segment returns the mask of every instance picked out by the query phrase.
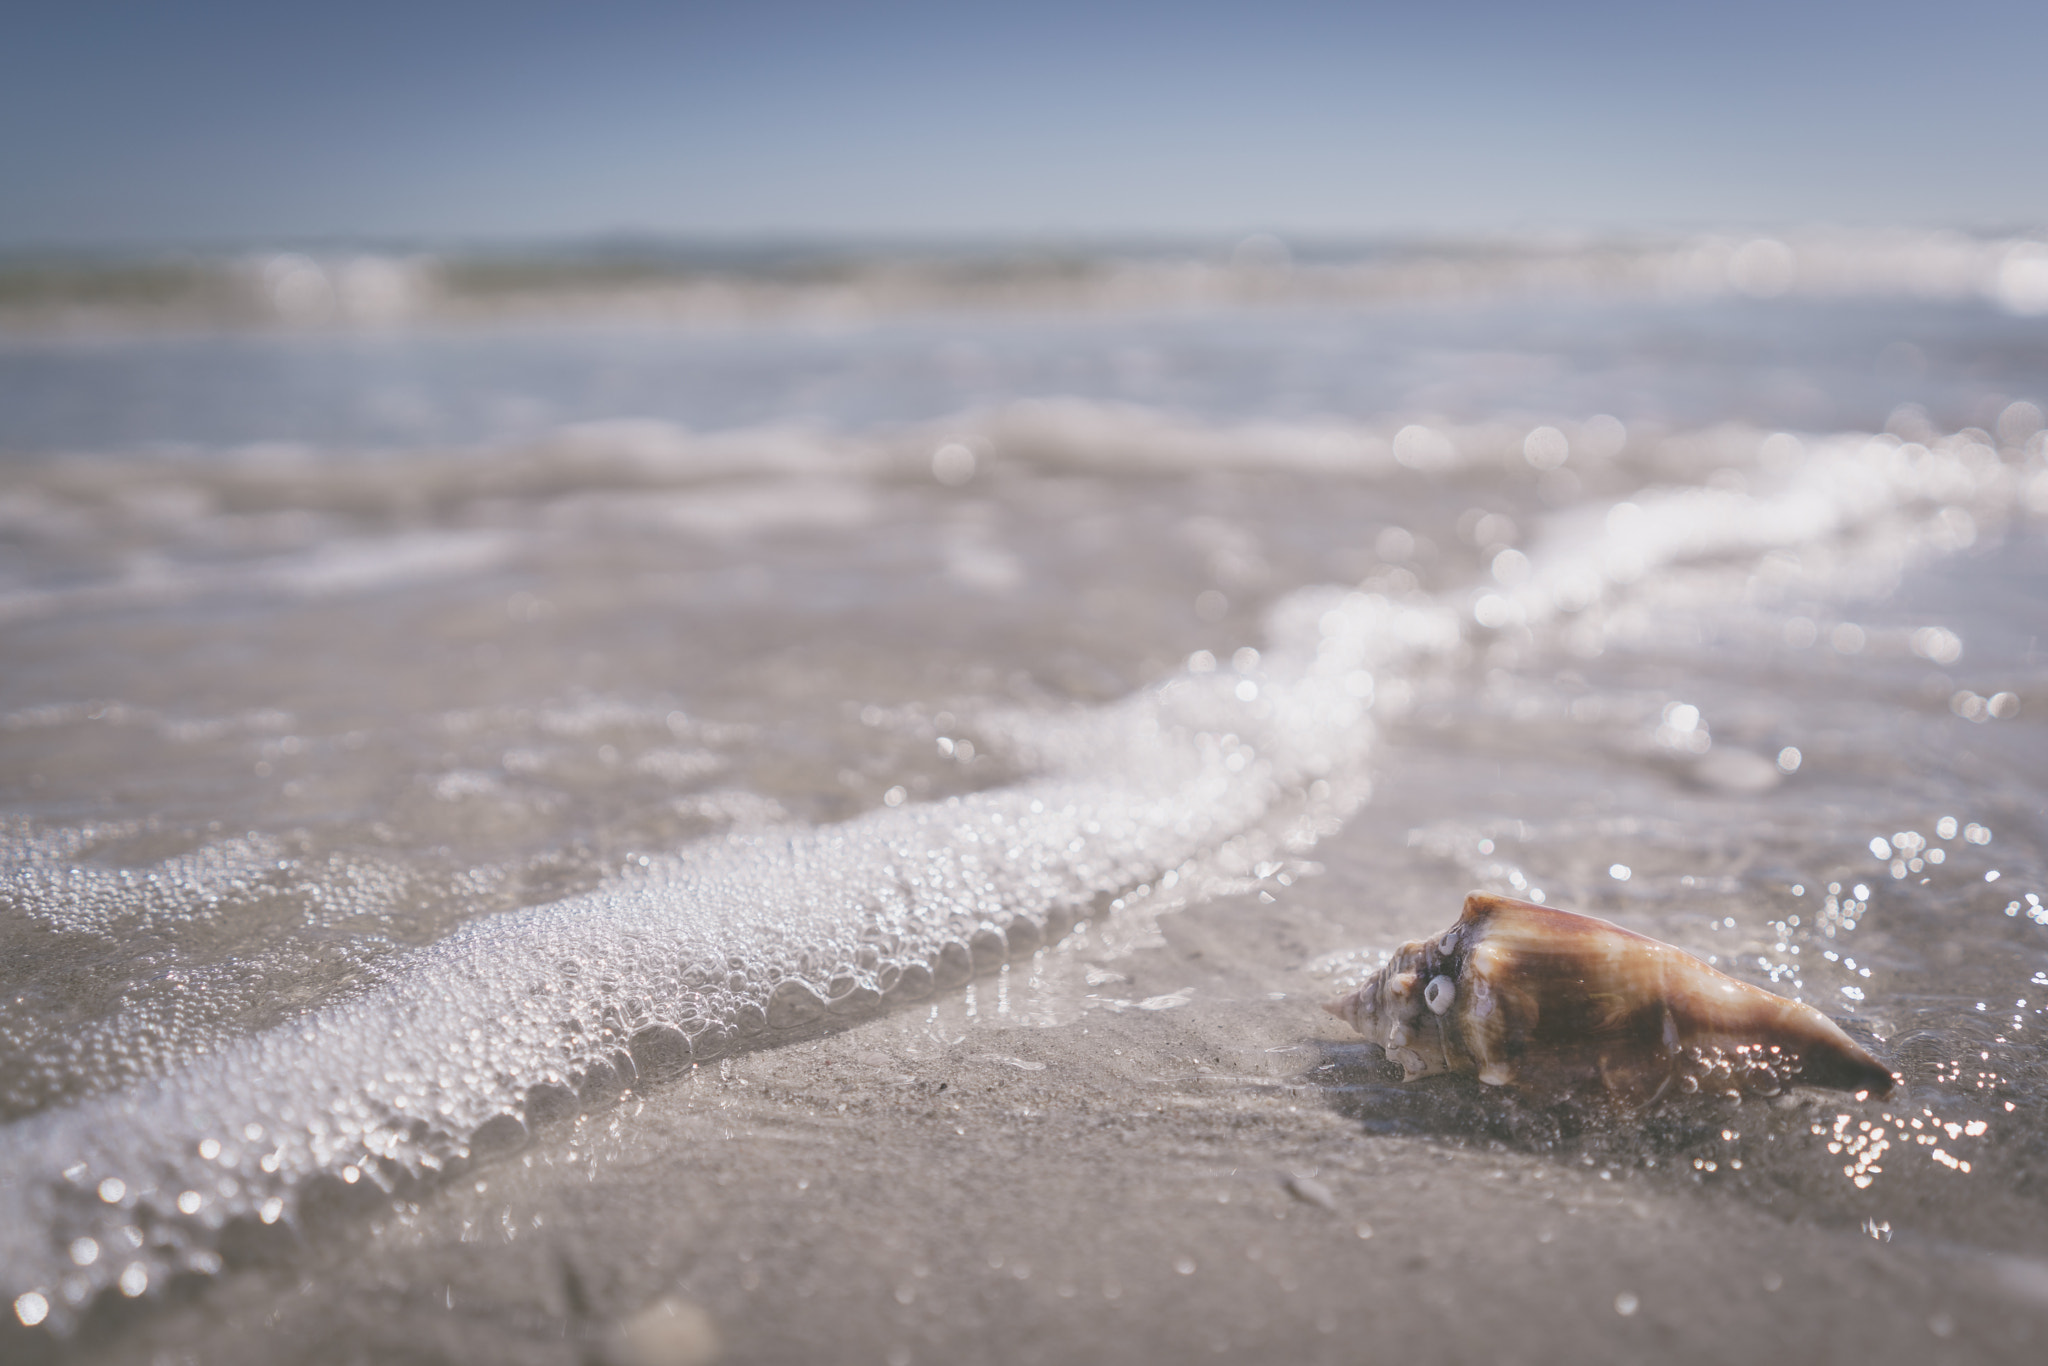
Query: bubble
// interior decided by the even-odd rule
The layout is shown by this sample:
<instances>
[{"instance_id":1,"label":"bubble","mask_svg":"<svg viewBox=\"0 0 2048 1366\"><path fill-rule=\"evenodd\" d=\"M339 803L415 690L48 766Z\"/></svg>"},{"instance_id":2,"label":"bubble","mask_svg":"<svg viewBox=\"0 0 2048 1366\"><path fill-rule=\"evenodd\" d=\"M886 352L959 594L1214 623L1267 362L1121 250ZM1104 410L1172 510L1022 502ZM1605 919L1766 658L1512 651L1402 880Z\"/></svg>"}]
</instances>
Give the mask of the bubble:
<instances>
[{"instance_id":1,"label":"bubble","mask_svg":"<svg viewBox=\"0 0 2048 1366\"><path fill-rule=\"evenodd\" d=\"M1531 563L1523 552L1509 547L1496 554L1491 563L1491 572L1496 581L1504 586L1513 587L1527 582L1533 573Z\"/></svg>"},{"instance_id":2,"label":"bubble","mask_svg":"<svg viewBox=\"0 0 2048 1366\"><path fill-rule=\"evenodd\" d=\"M1961 639L1953 632L1939 626L1929 626L1916 629L1909 638L1910 647L1915 654L1936 663L1945 665L1954 663L1960 658L1963 648Z\"/></svg>"},{"instance_id":3,"label":"bubble","mask_svg":"<svg viewBox=\"0 0 2048 1366\"><path fill-rule=\"evenodd\" d=\"M1608 873L1611 878L1620 882L1628 882L1632 876L1632 869L1626 864L1616 863L1609 866Z\"/></svg>"},{"instance_id":4,"label":"bubble","mask_svg":"<svg viewBox=\"0 0 2048 1366\"><path fill-rule=\"evenodd\" d=\"M1614 1303L1616 1313L1623 1317L1633 1316L1639 1308L1639 1300L1635 1294L1628 1292L1622 1292L1616 1296Z\"/></svg>"},{"instance_id":5,"label":"bubble","mask_svg":"<svg viewBox=\"0 0 2048 1366\"><path fill-rule=\"evenodd\" d=\"M975 452L967 446L959 443L947 443L937 448L931 458L932 473L937 481L948 486L963 485L973 478L976 472L977 460Z\"/></svg>"},{"instance_id":6,"label":"bubble","mask_svg":"<svg viewBox=\"0 0 2048 1366\"><path fill-rule=\"evenodd\" d=\"M1442 469L1454 464L1457 458L1456 448L1446 435L1422 424L1409 424L1395 434L1392 445L1395 458L1404 467L1424 472Z\"/></svg>"},{"instance_id":7,"label":"bubble","mask_svg":"<svg viewBox=\"0 0 2048 1366\"><path fill-rule=\"evenodd\" d=\"M2001 413L1996 423L1996 435L2001 444L2010 447L2021 447L2037 432L2043 429L2044 417L2042 409L2034 403L2022 400L2008 405Z\"/></svg>"},{"instance_id":8,"label":"bubble","mask_svg":"<svg viewBox=\"0 0 2048 1366\"><path fill-rule=\"evenodd\" d=\"M1792 746L1786 746L1779 751L1776 760L1778 766L1783 772L1788 773L1796 772L1801 766L1803 759L1801 750Z\"/></svg>"},{"instance_id":9,"label":"bubble","mask_svg":"<svg viewBox=\"0 0 2048 1366\"><path fill-rule=\"evenodd\" d=\"M1539 426L1530 431L1523 441L1523 458L1534 470L1543 471L1555 470L1567 462L1570 452L1570 444L1564 433L1555 426Z\"/></svg>"},{"instance_id":10,"label":"bubble","mask_svg":"<svg viewBox=\"0 0 2048 1366\"><path fill-rule=\"evenodd\" d=\"M1468 533L1470 541L1483 549L1505 546L1511 544L1518 536L1519 528L1513 519L1502 513L1483 513L1472 519Z\"/></svg>"},{"instance_id":11,"label":"bubble","mask_svg":"<svg viewBox=\"0 0 2048 1366\"><path fill-rule=\"evenodd\" d=\"M24 1326L34 1327L40 1324L47 1318L50 1306L46 1297L39 1292L31 1291L19 1295L14 1302L14 1310L18 1319Z\"/></svg>"},{"instance_id":12,"label":"bubble","mask_svg":"<svg viewBox=\"0 0 2048 1366\"><path fill-rule=\"evenodd\" d=\"M1607 460L1619 455L1626 448L1628 437L1627 430L1622 421L1611 414L1595 414L1580 426L1574 445L1587 457L1593 460Z\"/></svg>"}]
</instances>

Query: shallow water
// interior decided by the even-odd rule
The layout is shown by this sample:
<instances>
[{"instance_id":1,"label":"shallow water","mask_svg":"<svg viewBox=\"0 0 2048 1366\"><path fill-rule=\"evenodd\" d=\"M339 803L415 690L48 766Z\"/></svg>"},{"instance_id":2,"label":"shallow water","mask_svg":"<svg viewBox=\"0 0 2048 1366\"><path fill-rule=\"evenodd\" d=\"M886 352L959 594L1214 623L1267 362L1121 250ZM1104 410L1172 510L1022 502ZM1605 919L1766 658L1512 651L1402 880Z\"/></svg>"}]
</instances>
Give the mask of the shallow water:
<instances>
[{"instance_id":1,"label":"shallow water","mask_svg":"<svg viewBox=\"0 0 2048 1366\"><path fill-rule=\"evenodd\" d=\"M2048 325L1971 304L1814 301L1477 305L1127 317L904 320L858 328L17 339L0 352L0 779L6 805L0 881L0 1267L14 1351L105 1359L626 1359L679 1313L703 1353L1003 1360L1203 1351L1349 1360L1366 1330L1430 1359L1663 1351L2020 1359L2048 1328L2041 1190L2048 909L2042 909L2048 484L2038 387ZM1448 1081L1404 1087L1314 1004L1405 939L1443 928L1475 886L1602 913L1827 1010L1906 1077L1888 1103L1821 1095L1623 1118L1557 1110ZM1441 1273L1498 1286L1500 1306L1446 1328Z\"/></svg>"}]
</instances>

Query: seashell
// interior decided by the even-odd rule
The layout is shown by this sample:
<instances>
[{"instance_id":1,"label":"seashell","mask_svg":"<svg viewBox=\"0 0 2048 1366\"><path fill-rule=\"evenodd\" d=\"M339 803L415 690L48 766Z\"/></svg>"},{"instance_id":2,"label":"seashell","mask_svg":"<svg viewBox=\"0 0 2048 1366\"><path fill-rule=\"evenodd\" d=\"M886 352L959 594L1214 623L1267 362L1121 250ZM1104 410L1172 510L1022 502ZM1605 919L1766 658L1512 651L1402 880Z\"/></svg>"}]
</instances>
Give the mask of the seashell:
<instances>
[{"instance_id":1,"label":"seashell","mask_svg":"<svg viewBox=\"0 0 2048 1366\"><path fill-rule=\"evenodd\" d=\"M1559 1091L1601 1086L1626 1104L1646 1104L1702 1088L1770 1095L1792 1083L1885 1096L1895 1076L1818 1010L1725 975L1687 952L1597 918L1482 893L1472 893L1455 927L1434 939L1409 943L1359 989L1324 1006L1381 1047L1409 1081L1443 1072L1471 1076L1488 1085Z\"/></svg>"}]
</instances>

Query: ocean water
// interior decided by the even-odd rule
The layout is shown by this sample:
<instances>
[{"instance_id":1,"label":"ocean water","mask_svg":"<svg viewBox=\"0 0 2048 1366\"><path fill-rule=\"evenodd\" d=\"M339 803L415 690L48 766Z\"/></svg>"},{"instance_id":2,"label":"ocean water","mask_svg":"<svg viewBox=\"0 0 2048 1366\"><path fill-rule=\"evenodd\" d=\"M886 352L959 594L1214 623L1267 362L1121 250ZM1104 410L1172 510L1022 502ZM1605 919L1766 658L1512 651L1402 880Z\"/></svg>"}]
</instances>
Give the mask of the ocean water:
<instances>
[{"instance_id":1,"label":"ocean water","mask_svg":"<svg viewBox=\"0 0 2048 1366\"><path fill-rule=\"evenodd\" d=\"M1530 1261L1496 1280L1521 1317L1428 1337L1429 1289L1408 1315L1425 1359L1730 1349L1672 1301L1757 1302L1744 1330L1887 1358L2027 1359L2048 1336L2048 1049L2048 651L2048 322L1969 298L1586 298L1566 292L1510 299L650 327L588 321L352 331L19 335L0 342L0 1270L10 1359L774 1360L836 1342L848 1359L1070 1359L1077 1345L1355 1360L1346 1278L1395 1285L1409 1256L1465 1268L1526 1233ZM1824 1009L1905 1077L1887 1102L1811 1094L1666 1116L1576 1115L1448 1079L1404 1087L1315 1003L1454 914L1474 887L1601 913ZM1591 1311L1552 1298L1547 1231L1471 1189L1568 1183ZM838 1193L809 1238L763 1234L813 1179ZM885 1193L932 1170L940 1137L977 1154L912 1210ZM1171 1206L1155 1248L1100 1202L1141 1188ZM1228 1182L1255 1165L1279 1219L1241 1231ZM1003 1103L937 1098L968 1074L1037 1089ZM1061 1162L1004 1147L1041 1122L1072 1125ZM1836 1269L1799 1297L1761 1246ZM1123 1111L1163 1125L1147 1143L1090 1148ZM1334 1252L1286 1245L1308 1218L1342 1226ZM926 1098L916 1116L878 1109L888 1086Z\"/></svg>"}]
</instances>

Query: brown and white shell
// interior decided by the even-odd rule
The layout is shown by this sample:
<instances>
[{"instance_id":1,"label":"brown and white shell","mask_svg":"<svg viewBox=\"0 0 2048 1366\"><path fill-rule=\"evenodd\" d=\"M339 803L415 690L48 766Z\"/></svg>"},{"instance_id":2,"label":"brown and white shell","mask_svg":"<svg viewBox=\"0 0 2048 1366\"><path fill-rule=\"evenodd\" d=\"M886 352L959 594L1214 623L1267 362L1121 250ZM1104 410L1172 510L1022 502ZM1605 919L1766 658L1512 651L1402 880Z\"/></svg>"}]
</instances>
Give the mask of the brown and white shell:
<instances>
[{"instance_id":1,"label":"brown and white shell","mask_svg":"<svg viewBox=\"0 0 2048 1366\"><path fill-rule=\"evenodd\" d=\"M1708 1090L1771 1094L1792 1083L1886 1096L1895 1076L1817 1009L1739 981L1677 948L1594 917L1476 892L1467 897L1458 923L1435 939L1407 944L1357 990L1324 1006L1384 1049L1410 1081L1440 1072L1472 1076L1486 1084L1552 1092L1602 1086L1625 1104L1648 1104L1669 1094Z\"/></svg>"}]
</instances>

